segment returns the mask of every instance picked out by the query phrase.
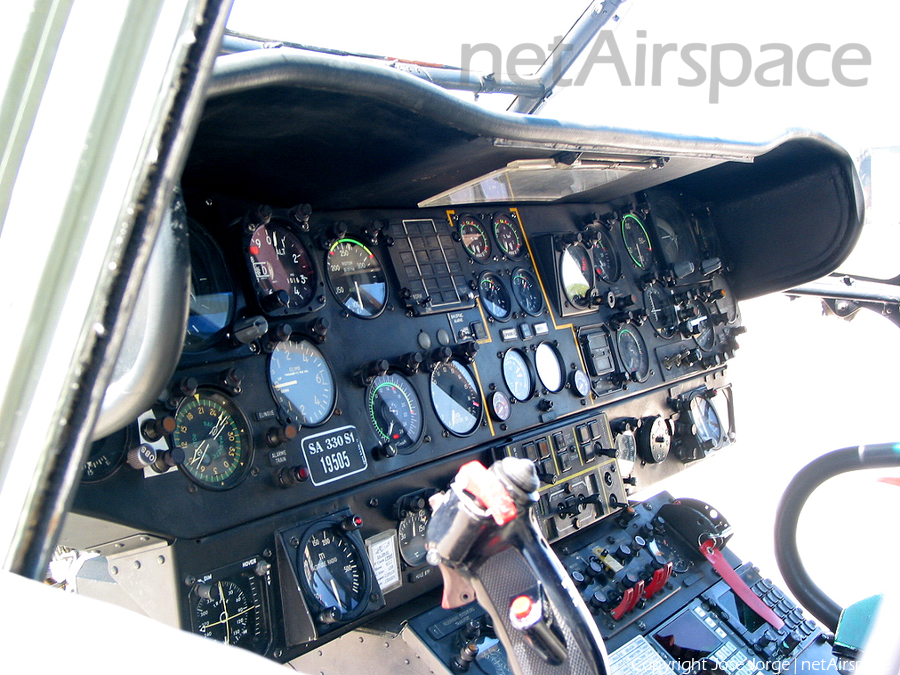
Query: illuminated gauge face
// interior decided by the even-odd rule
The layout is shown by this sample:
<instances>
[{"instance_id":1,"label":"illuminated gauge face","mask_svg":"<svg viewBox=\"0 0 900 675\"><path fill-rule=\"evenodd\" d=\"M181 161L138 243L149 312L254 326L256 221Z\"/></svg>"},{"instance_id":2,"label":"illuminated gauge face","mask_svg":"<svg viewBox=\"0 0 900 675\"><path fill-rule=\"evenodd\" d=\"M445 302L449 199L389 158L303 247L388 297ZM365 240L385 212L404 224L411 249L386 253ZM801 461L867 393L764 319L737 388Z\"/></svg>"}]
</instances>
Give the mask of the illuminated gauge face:
<instances>
[{"instance_id":1,"label":"illuminated gauge face","mask_svg":"<svg viewBox=\"0 0 900 675\"><path fill-rule=\"evenodd\" d=\"M510 349L505 354L502 361L502 370L505 383L513 397L519 401L525 401L531 398L534 388L534 381L530 366L524 354L519 349Z\"/></svg>"},{"instance_id":2,"label":"illuminated gauge face","mask_svg":"<svg viewBox=\"0 0 900 675\"><path fill-rule=\"evenodd\" d=\"M621 221L621 230L626 249L634 264L641 269L647 269L652 263L652 245L646 229L641 220L635 214L626 214Z\"/></svg>"},{"instance_id":3,"label":"illuminated gauge face","mask_svg":"<svg viewBox=\"0 0 900 675\"><path fill-rule=\"evenodd\" d=\"M94 442L91 446L88 458L82 466L82 472L81 481L87 483L98 482L114 474L123 463L128 451L137 444L137 424L133 423L107 437Z\"/></svg>"},{"instance_id":4,"label":"illuminated gauge face","mask_svg":"<svg viewBox=\"0 0 900 675\"><path fill-rule=\"evenodd\" d=\"M500 276L492 272L484 272L479 279L479 294L483 308L494 318L500 321L506 321L510 317L512 309L511 298Z\"/></svg>"},{"instance_id":5,"label":"illuminated gauge face","mask_svg":"<svg viewBox=\"0 0 900 675\"><path fill-rule=\"evenodd\" d=\"M689 220L687 215L680 205L670 197L662 197L654 203L652 213L653 221L662 253L666 261L671 264L681 261L693 261L697 255Z\"/></svg>"},{"instance_id":6,"label":"illuminated gauge face","mask_svg":"<svg viewBox=\"0 0 900 675\"><path fill-rule=\"evenodd\" d=\"M543 311L544 305L542 293L537 279L533 273L523 268L516 268L512 275L512 285L513 293L516 299L523 311L532 316L539 316Z\"/></svg>"},{"instance_id":7,"label":"illuminated gauge face","mask_svg":"<svg viewBox=\"0 0 900 675\"><path fill-rule=\"evenodd\" d=\"M566 298L574 306L579 308L588 307L590 294L594 286L593 265L587 250L581 243L568 246L562 253L560 259L560 277Z\"/></svg>"},{"instance_id":8,"label":"illuminated gauge face","mask_svg":"<svg viewBox=\"0 0 900 675\"><path fill-rule=\"evenodd\" d=\"M465 436L473 433L481 422L483 412L480 393L474 378L468 369L455 359L437 366L431 375L430 390L433 406L440 422L449 431L458 436Z\"/></svg>"},{"instance_id":9,"label":"illuminated gauge face","mask_svg":"<svg viewBox=\"0 0 900 675\"><path fill-rule=\"evenodd\" d=\"M301 571L301 582L304 590L314 604L318 605L315 615L328 608L337 608L340 612L342 621L352 618L365 608L371 584L364 565L360 549L348 535L331 527L323 527L312 532L304 538L298 552L298 567Z\"/></svg>"},{"instance_id":10,"label":"illuminated gauge face","mask_svg":"<svg viewBox=\"0 0 900 675\"><path fill-rule=\"evenodd\" d=\"M271 315L281 315L295 313L308 305L314 296L317 284L317 274L307 250L300 240L287 226L272 221L257 228L251 236L246 251L252 269L253 279L260 302L266 312Z\"/></svg>"},{"instance_id":11,"label":"illuminated gauge face","mask_svg":"<svg viewBox=\"0 0 900 675\"><path fill-rule=\"evenodd\" d=\"M200 351L206 348L222 335L232 319L235 301L232 285L223 256L216 243L205 230L193 220L189 220L189 229L191 264L190 297L189 315L183 350L190 352Z\"/></svg>"},{"instance_id":12,"label":"illuminated gauge face","mask_svg":"<svg viewBox=\"0 0 900 675\"><path fill-rule=\"evenodd\" d=\"M704 351L711 351L715 346L716 342L714 325L709 318L709 309L701 302L695 301L694 305L698 308L699 317L695 319L696 327L693 336L695 342L700 349Z\"/></svg>"},{"instance_id":13,"label":"illuminated gauge face","mask_svg":"<svg viewBox=\"0 0 900 675\"><path fill-rule=\"evenodd\" d=\"M426 532L429 520L429 512L426 508L408 512L400 522L397 529L399 550L404 561L411 566L417 566L425 562L426 552Z\"/></svg>"},{"instance_id":14,"label":"illuminated gauge face","mask_svg":"<svg viewBox=\"0 0 900 675\"><path fill-rule=\"evenodd\" d=\"M605 231L599 230L599 238L591 250L595 274L606 283L613 283L618 280L621 273L621 269L619 257L613 247L611 238Z\"/></svg>"},{"instance_id":15,"label":"illuminated gauge face","mask_svg":"<svg viewBox=\"0 0 900 675\"><path fill-rule=\"evenodd\" d=\"M578 368L572 372L570 379L570 383L572 387L572 392L575 396L583 398L588 396L591 391L591 383L590 379L583 369Z\"/></svg>"},{"instance_id":16,"label":"illuminated gauge face","mask_svg":"<svg viewBox=\"0 0 900 675\"><path fill-rule=\"evenodd\" d=\"M493 231L499 247L503 254L512 260L518 260L522 258L526 252L524 238L518 222L515 218L507 214L498 214L493 217Z\"/></svg>"},{"instance_id":17,"label":"illuminated gauge face","mask_svg":"<svg viewBox=\"0 0 900 675\"><path fill-rule=\"evenodd\" d=\"M367 388L366 396L369 418L374 430L382 443L390 443L399 453L407 453L415 449L422 435L423 427L422 410L419 398L409 381L400 374L376 376Z\"/></svg>"},{"instance_id":18,"label":"illuminated gauge face","mask_svg":"<svg viewBox=\"0 0 900 675\"><path fill-rule=\"evenodd\" d=\"M291 419L291 421L304 426L317 426L328 420L334 409L336 401L336 387L331 369L321 352L311 343L305 340L296 342L288 340L277 344L270 358L269 367L269 379L275 399Z\"/></svg>"},{"instance_id":19,"label":"illuminated gauge face","mask_svg":"<svg viewBox=\"0 0 900 675\"><path fill-rule=\"evenodd\" d=\"M668 291L656 284L650 284L644 291L643 295L645 308L651 325L659 336L665 339L671 338L676 331L678 320L676 309Z\"/></svg>"},{"instance_id":20,"label":"illuminated gauge face","mask_svg":"<svg viewBox=\"0 0 900 675\"><path fill-rule=\"evenodd\" d=\"M565 379L564 375L565 371L561 356L556 348L548 342L543 342L537 346L535 353L535 363L538 377L542 385L550 392L554 393L560 391L563 387L565 383Z\"/></svg>"},{"instance_id":21,"label":"illuminated gauge face","mask_svg":"<svg viewBox=\"0 0 900 675\"><path fill-rule=\"evenodd\" d=\"M691 400L690 407L691 418L696 428L696 436L700 444L701 449L707 452L717 449L721 446L723 439L723 434L721 420L714 406L703 396L696 396Z\"/></svg>"},{"instance_id":22,"label":"illuminated gauge face","mask_svg":"<svg viewBox=\"0 0 900 675\"><path fill-rule=\"evenodd\" d=\"M215 489L227 489L235 486L244 478L252 460L252 447L246 419L235 403L229 398L217 392L208 390L198 390L195 396L184 399L175 413L176 426L172 436L173 446L184 451L184 461L178 466L191 478L204 487Z\"/></svg>"},{"instance_id":23,"label":"illuminated gauge face","mask_svg":"<svg viewBox=\"0 0 900 675\"><path fill-rule=\"evenodd\" d=\"M624 326L617 331L616 341L622 367L624 372L633 380L639 382L645 381L649 375L649 356L645 342L638 330L634 327Z\"/></svg>"},{"instance_id":24,"label":"illuminated gauge face","mask_svg":"<svg viewBox=\"0 0 900 675\"><path fill-rule=\"evenodd\" d=\"M481 221L473 215L461 215L458 220L458 231L463 245L466 251L472 258L478 262L486 262L490 260L492 251L490 240L488 236L487 231Z\"/></svg>"},{"instance_id":25,"label":"illuminated gauge face","mask_svg":"<svg viewBox=\"0 0 900 675\"><path fill-rule=\"evenodd\" d=\"M330 247L326 255L326 268L328 281L332 291L338 300L350 313L362 318L373 318L381 314L385 307L387 294L387 287L384 270L378 259L370 249L357 240L346 238L337 241Z\"/></svg>"},{"instance_id":26,"label":"illuminated gauge face","mask_svg":"<svg viewBox=\"0 0 900 675\"><path fill-rule=\"evenodd\" d=\"M247 577L237 577L201 585L200 595L193 608L193 628L195 633L223 643L257 651L261 645L264 631L263 622L264 613L257 581Z\"/></svg>"}]
</instances>

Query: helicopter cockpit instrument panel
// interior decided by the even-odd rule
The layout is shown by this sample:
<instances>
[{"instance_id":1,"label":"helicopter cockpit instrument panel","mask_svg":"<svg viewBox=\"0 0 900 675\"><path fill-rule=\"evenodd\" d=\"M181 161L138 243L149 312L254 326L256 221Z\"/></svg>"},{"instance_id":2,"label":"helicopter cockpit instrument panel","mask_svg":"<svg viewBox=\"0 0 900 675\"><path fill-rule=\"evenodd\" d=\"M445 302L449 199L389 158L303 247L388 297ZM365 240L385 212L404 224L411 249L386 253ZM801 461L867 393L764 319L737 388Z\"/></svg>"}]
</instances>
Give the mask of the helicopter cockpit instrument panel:
<instances>
[{"instance_id":1,"label":"helicopter cockpit instrument panel","mask_svg":"<svg viewBox=\"0 0 900 675\"><path fill-rule=\"evenodd\" d=\"M424 551L432 495L444 489L463 463L515 457L532 461L540 484L534 513L539 530L559 551L608 639L647 607L664 637L703 617L686 590L679 620L660 609L676 587L727 594L657 516L665 510L659 501L640 511L628 496L727 448L735 439L734 398L727 371L744 330L736 300L820 275L853 239L855 194L841 154L825 141L799 137L768 148L735 147L714 161L695 148L661 145L673 161L656 161L620 180L545 203L479 197L451 206L418 207L422 201L520 158L546 155L562 135L573 145L586 131L532 123L548 141L525 140L513 116L497 116L494 126L447 121L448 111L471 114L466 106L417 82L391 81L376 101L350 79L332 78L316 86L253 82L228 91L228 72L207 105L182 181L191 256L190 317L175 374L151 404L121 431L94 441L62 543L107 555L123 588L139 586L146 555L156 555L173 600L146 603L143 610L176 626L286 662L434 593L441 580ZM759 235L779 213L791 213L789 236L806 231L834 239L826 246L790 250L794 267L786 272L781 238ZM456 659L461 615L429 617L425 631ZM724 652L737 627L714 628L708 621L710 650ZM769 592L753 570L740 570L760 595ZM409 106L404 87L422 97L424 107ZM311 78L325 67L317 62L303 65ZM360 155L358 138L367 138L369 154ZM385 73L358 71L378 82ZM324 145L316 129L331 129ZM348 158L336 172L334 156Z\"/></svg>"}]
</instances>

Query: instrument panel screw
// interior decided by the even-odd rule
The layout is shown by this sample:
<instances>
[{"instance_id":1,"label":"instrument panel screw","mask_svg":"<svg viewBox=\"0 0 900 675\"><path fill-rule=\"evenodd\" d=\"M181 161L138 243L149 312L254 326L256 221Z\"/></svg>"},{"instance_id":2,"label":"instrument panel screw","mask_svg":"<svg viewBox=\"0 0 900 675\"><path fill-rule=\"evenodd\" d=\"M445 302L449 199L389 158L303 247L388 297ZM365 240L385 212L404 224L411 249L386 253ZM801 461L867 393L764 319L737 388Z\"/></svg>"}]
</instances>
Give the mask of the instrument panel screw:
<instances>
[{"instance_id":1,"label":"instrument panel screw","mask_svg":"<svg viewBox=\"0 0 900 675\"><path fill-rule=\"evenodd\" d=\"M449 433L447 430L443 430L442 433L442 437L446 438L449 437Z\"/></svg>"},{"instance_id":2,"label":"instrument panel screw","mask_svg":"<svg viewBox=\"0 0 900 675\"><path fill-rule=\"evenodd\" d=\"M430 443L432 439L430 435L426 435L425 437L424 435L423 441L426 443Z\"/></svg>"},{"instance_id":3,"label":"instrument panel screw","mask_svg":"<svg viewBox=\"0 0 900 675\"><path fill-rule=\"evenodd\" d=\"M297 548L299 547L300 543L298 538L296 537L292 537L289 542L292 547Z\"/></svg>"},{"instance_id":4,"label":"instrument panel screw","mask_svg":"<svg viewBox=\"0 0 900 675\"><path fill-rule=\"evenodd\" d=\"M253 467L250 472L251 476L256 477L258 476L260 472L258 468L257 467Z\"/></svg>"},{"instance_id":5,"label":"instrument panel screw","mask_svg":"<svg viewBox=\"0 0 900 675\"><path fill-rule=\"evenodd\" d=\"M188 491L192 494L197 492L197 486L191 483L188 487Z\"/></svg>"},{"instance_id":6,"label":"instrument panel screw","mask_svg":"<svg viewBox=\"0 0 900 675\"><path fill-rule=\"evenodd\" d=\"M379 503L378 499L373 497L369 500L367 504L370 508L374 508L378 507Z\"/></svg>"},{"instance_id":7,"label":"instrument panel screw","mask_svg":"<svg viewBox=\"0 0 900 675\"><path fill-rule=\"evenodd\" d=\"M375 603L379 601L379 596L378 594L374 592L370 594L370 602L371 602Z\"/></svg>"}]
</instances>

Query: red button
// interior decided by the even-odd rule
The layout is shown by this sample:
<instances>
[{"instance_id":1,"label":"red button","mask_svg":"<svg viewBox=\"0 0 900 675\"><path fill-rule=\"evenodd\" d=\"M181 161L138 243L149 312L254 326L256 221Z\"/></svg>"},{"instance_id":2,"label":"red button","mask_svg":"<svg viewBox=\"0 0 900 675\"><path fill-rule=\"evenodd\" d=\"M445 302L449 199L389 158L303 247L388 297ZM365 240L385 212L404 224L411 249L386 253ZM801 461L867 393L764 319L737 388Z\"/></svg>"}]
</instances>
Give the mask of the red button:
<instances>
[{"instance_id":1,"label":"red button","mask_svg":"<svg viewBox=\"0 0 900 675\"><path fill-rule=\"evenodd\" d=\"M522 620L526 618L531 612L534 605L532 599L527 596L523 595L513 599L510 608L510 614L514 619Z\"/></svg>"}]
</instances>

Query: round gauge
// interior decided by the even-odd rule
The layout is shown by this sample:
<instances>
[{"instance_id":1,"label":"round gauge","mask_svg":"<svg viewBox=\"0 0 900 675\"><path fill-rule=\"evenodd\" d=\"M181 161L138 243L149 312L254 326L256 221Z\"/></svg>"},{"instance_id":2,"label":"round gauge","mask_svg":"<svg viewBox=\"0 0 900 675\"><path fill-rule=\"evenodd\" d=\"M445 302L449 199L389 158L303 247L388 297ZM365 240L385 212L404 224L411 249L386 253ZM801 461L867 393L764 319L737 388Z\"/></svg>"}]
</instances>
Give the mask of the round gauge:
<instances>
[{"instance_id":1,"label":"round gauge","mask_svg":"<svg viewBox=\"0 0 900 675\"><path fill-rule=\"evenodd\" d=\"M700 444L700 448L706 453L717 449L721 446L723 439L723 434L721 420L714 406L704 396L694 396L690 403L690 415L696 430L695 435Z\"/></svg>"},{"instance_id":2,"label":"round gauge","mask_svg":"<svg viewBox=\"0 0 900 675\"><path fill-rule=\"evenodd\" d=\"M409 381L400 374L389 374L375 377L367 388L366 397L369 419L377 435L382 442L392 444L397 451L405 454L412 451L417 445L422 435L423 427L422 409L419 398Z\"/></svg>"},{"instance_id":3,"label":"round gauge","mask_svg":"<svg viewBox=\"0 0 900 675\"><path fill-rule=\"evenodd\" d=\"M560 277L564 292L569 302L576 307L581 308L588 306L590 294L594 286L593 267L592 262L587 250L583 244L577 243L566 247L560 257Z\"/></svg>"},{"instance_id":4,"label":"round gauge","mask_svg":"<svg viewBox=\"0 0 900 675\"><path fill-rule=\"evenodd\" d=\"M504 355L502 362L502 370L505 383L513 397L519 401L525 401L532 397L534 386L534 381L531 369L526 356L519 349L510 349Z\"/></svg>"},{"instance_id":5,"label":"round gauge","mask_svg":"<svg viewBox=\"0 0 900 675\"><path fill-rule=\"evenodd\" d=\"M468 368L454 358L448 362L439 364L431 374L430 389L433 406L440 422L450 432L458 436L465 436L473 433L480 423L483 414L480 392L474 378Z\"/></svg>"},{"instance_id":6,"label":"round gauge","mask_svg":"<svg viewBox=\"0 0 900 675\"><path fill-rule=\"evenodd\" d=\"M246 584L240 582L245 581L239 578L235 580L224 580L198 586L199 599L194 607L194 629L196 633L223 643L253 649L261 632L262 608L258 590L249 578Z\"/></svg>"},{"instance_id":7,"label":"round gauge","mask_svg":"<svg viewBox=\"0 0 900 675\"><path fill-rule=\"evenodd\" d=\"M523 311L532 316L538 316L542 313L544 306L543 298L538 280L532 272L523 268L516 268L512 274L512 284L513 294Z\"/></svg>"},{"instance_id":8,"label":"round gauge","mask_svg":"<svg viewBox=\"0 0 900 675\"><path fill-rule=\"evenodd\" d=\"M483 308L493 317L500 321L506 321L510 317L512 309L512 302L509 294L499 275L493 272L484 272L479 279L478 288Z\"/></svg>"},{"instance_id":9,"label":"round gauge","mask_svg":"<svg viewBox=\"0 0 900 675\"><path fill-rule=\"evenodd\" d=\"M604 230L598 230L599 237L591 250L595 274L601 279L607 283L613 283L618 280L621 272L621 268L618 255L613 247L611 238Z\"/></svg>"},{"instance_id":10,"label":"round gauge","mask_svg":"<svg viewBox=\"0 0 900 675\"><path fill-rule=\"evenodd\" d=\"M652 263L652 244L646 229L641 220L635 214L626 214L621 220L621 230L626 249L634 264L641 269L647 269Z\"/></svg>"},{"instance_id":11,"label":"round gauge","mask_svg":"<svg viewBox=\"0 0 900 675\"><path fill-rule=\"evenodd\" d=\"M712 296L716 298L715 303L717 310L725 315L729 324L735 323L740 316L738 305L730 287L724 276L720 274L712 276L710 288Z\"/></svg>"},{"instance_id":12,"label":"round gauge","mask_svg":"<svg viewBox=\"0 0 900 675\"><path fill-rule=\"evenodd\" d=\"M573 394L578 397L583 398L587 397L590 393L592 389L590 378L588 376L581 368L576 368L571 374L569 379Z\"/></svg>"},{"instance_id":13,"label":"round gauge","mask_svg":"<svg viewBox=\"0 0 900 675\"><path fill-rule=\"evenodd\" d=\"M491 257L491 244L485 228L480 220L474 216L470 215L461 215L458 220L458 232L466 252L475 260L482 263L487 262Z\"/></svg>"},{"instance_id":14,"label":"round gauge","mask_svg":"<svg viewBox=\"0 0 900 675\"><path fill-rule=\"evenodd\" d=\"M525 246L524 237L518 222L514 217L508 214L495 214L492 220L493 231L499 247L502 252L511 260L517 260L522 258L526 251Z\"/></svg>"},{"instance_id":15,"label":"round gauge","mask_svg":"<svg viewBox=\"0 0 900 675\"><path fill-rule=\"evenodd\" d=\"M183 399L175 414L175 429L172 435L173 445L184 451L184 460L179 466L188 476L204 487L215 489L225 489L232 488L243 480L250 465L252 457L251 439L246 419L234 401L218 392L200 389L194 396Z\"/></svg>"},{"instance_id":16,"label":"round gauge","mask_svg":"<svg viewBox=\"0 0 900 675\"><path fill-rule=\"evenodd\" d=\"M623 371L630 376L633 381L640 382L645 381L649 375L649 354L644 340L637 328L630 326L623 326L617 331L616 342Z\"/></svg>"},{"instance_id":17,"label":"round gauge","mask_svg":"<svg viewBox=\"0 0 900 675\"><path fill-rule=\"evenodd\" d=\"M81 481L87 483L98 482L114 474L123 463L128 451L137 444L137 426L135 422L120 430L102 439L95 441L91 446L88 457L82 466L82 472Z\"/></svg>"},{"instance_id":18,"label":"round gauge","mask_svg":"<svg viewBox=\"0 0 900 675\"><path fill-rule=\"evenodd\" d=\"M565 383L565 370L562 358L557 349L551 344L547 342L543 342L537 346L535 353L535 360L536 368L540 381L547 390L553 393L560 391Z\"/></svg>"},{"instance_id":19,"label":"round gauge","mask_svg":"<svg viewBox=\"0 0 900 675\"><path fill-rule=\"evenodd\" d=\"M314 296L317 284L317 273L306 248L299 239L287 226L271 220L253 232L247 245L247 253L260 303L269 315L281 315L294 313L308 305Z\"/></svg>"},{"instance_id":20,"label":"round gauge","mask_svg":"<svg viewBox=\"0 0 900 675\"><path fill-rule=\"evenodd\" d=\"M426 555L426 532L429 520L429 512L426 508L408 512L400 522L397 529L400 554L405 562L411 566L418 566L424 562Z\"/></svg>"},{"instance_id":21,"label":"round gauge","mask_svg":"<svg viewBox=\"0 0 900 675\"><path fill-rule=\"evenodd\" d=\"M221 336L231 321L235 302L233 288L222 253L214 240L196 221L188 219L191 265L189 315L183 351L194 352L205 349Z\"/></svg>"},{"instance_id":22,"label":"round gauge","mask_svg":"<svg viewBox=\"0 0 900 675\"><path fill-rule=\"evenodd\" d=\"M677 328L678 318L675 306L669 292L659 285L654 283L647 286L643 293L644 304L650 323L658 335L665 339L672 338Z\"/></svg>"},{"instance_id":23,"label":"round gauge","mask_svg":"<svg viewBox=\"0 0 900 675\"><path fill-rule=\"evenodd\" d=\"M649 463L660 463L668 456L671 446L671 434L667 421L660 416L654 416L649 418L645 418L638 429L636 438L639 453L642 459Z\"/></svg>"},{"instance_id":24,"label":"round gauge","mask_svg":"<svg viewBox=\"0 0 900 675\"><path fill-rule=\"evenodd\" d=\"M687 215L679 203L671 197L665 196L653 202L652 216L657 236L663 256L670 265L680 261L692 261L696 259L697 255L689 220Z\"/></svg>"},{"instance_id":25,"label":"round gauge","mask_svg":"<svg viewBox=\"0 0 900 675\"><path fill-rule=\"evenodd\" d=\"M302 425L310 427L320 425L330 418L336 403L336 388L332 371L324 356L317 347L307 340L295 341L288 340L277 344L270 358L269 365L269 378L275 399L292 419Z\"/></svg>"},{"instance_id":26,"label":"round gauge","mask_svg":"<svg viewBox=\"0 0 900 675\"><path fill-rule=\"evenodd\" d=\"M716 341L713 322L709 319L709 309L701 302L695 300L694 304L699 311L696 321L696 328L693 334L694 341L701 350L706 351L710 351L714 348Z\"/></svg>"},{"instance_id":27,"label":"round gauge","mask_svg":"<svg viewBox=\"0 0 900 675\"><path fill-rule=\"evenodd\" d=\"M335 609L339 613L336 618L340 621L352 619L365 609L371 588L371 580L364 565L362 552L355 541L335 527L322 527L311 532L304 538L298 552L298 568L302 570L301 581L304 590L311 600L319 605L320 610Z\"/></svg>"},{"instance_id":28,"label":"round gauge","mask_svg":"<svg viewBox=\"0 0 900 675\"><path fill-rule=\"evenodd\" d=\"M511 403L509 397L501 391L497 390L488 395L488 401L489 410L492 416L497 420L501 422L508 420L511 415Z\"/></svg>"},{"instance_id":29,"label":"round gauge","mask_svg":"<svg viewBox=\"0 0 900 675\"><path fill-rule=\"evenodd\" d=\"M326 255L326 268L328 281L333 293L346 310L360 318L374 318L381 314L386 305L387 287L384 270L376 255L367 247L356 239L344 238L332 244Z\"/></svg>"}]
</instances>

